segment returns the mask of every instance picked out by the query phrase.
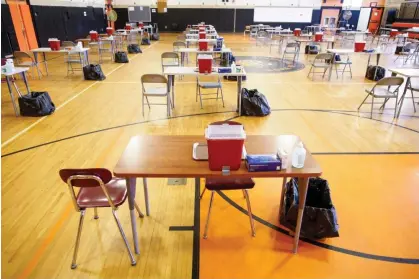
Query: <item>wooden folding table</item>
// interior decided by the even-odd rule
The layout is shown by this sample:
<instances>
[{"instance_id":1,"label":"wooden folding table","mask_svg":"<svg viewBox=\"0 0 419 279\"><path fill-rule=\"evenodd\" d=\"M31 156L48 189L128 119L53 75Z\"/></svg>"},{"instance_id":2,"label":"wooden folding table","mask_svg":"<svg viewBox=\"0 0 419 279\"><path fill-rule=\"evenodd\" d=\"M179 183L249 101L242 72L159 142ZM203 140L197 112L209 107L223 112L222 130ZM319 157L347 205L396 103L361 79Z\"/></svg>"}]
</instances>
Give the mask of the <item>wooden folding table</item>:
<instances>
[{"instance_id":1,"label":"wooden folding table","mask_svg":"<svg viewBox=\"0 0 419 279\"><path fill-rule=\"evenodd\" d=\"M192 157L193 143L206 143L204 136L136 136L131 138L129 143L114 170L114 176L125 178L127 182L129 206L135 251L139 255L139 250L135 209L136 178L143 178L146 184L146 177L163 178L195 178L195 186L200 187L201 178L226 176L220 171L210 171L207 161L195 161ZM299 207L294 242L293 253L297 252L308 185L309 177L319 177L322 173L321 168L308 150L304 167L300 169L289 167L281 171L265 172L248 172L243 161L240 169L226 174L230 177L273 178L283 178L281 199L279 203L282 204L286 178L293 177L298 178L299 190ZM251 136L246 137L245 146L248 154L269 154L276 153L279 147L291 153L295 146L301 141L299 137L291 135L275 136Z\"/></svg>"}]
</instances>

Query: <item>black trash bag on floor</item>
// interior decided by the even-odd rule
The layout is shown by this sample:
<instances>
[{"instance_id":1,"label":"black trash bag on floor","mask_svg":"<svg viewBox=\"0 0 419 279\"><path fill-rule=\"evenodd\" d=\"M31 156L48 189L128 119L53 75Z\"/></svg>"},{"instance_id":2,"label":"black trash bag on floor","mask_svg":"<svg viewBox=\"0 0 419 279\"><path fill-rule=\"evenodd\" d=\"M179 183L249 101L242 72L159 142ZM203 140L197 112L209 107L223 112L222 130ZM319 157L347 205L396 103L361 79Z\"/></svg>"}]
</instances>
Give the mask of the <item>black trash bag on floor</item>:
<instances>
[{"instance_id":1,"label":"black trash bag on floor","mask_svg":"<svg viewBox=\"0 0 419 279\"><path fill-rule=\"evenodd\" d=\"M336 237L340 237L338 232L339 226L337 220L337 214L332 202L330 194L330 189L327 180L319 178L310 178L309 181L308 188L301 229L301 236L313 239L318 239ZM299 198L298 187L298 179L292 178L286 185L283 204L282 208L280 210L280 224L295 232L298 211Z\"/></svg>"},{"instance_id":2,"label":"black trash bag on floor","mask_svg":"<svg viewBox=\"0 0 419 279\"><path fill-rule=\"evenodd\" d=\"M83 67L84 80L93 80L100 81L106 79L106 78L102 70L100 65L96 64L90 64Z\"/></svg>"},{"instance_id":3,"label":"black trash bag on floor","mask_svg":"<svg viewBox=\"0 0 419 279\"><path fill-rule=\"evenodd\" d=\"M151 43L149 38L144 37L143 39L142 37L141 45L150 45Z\"/></svg>"},{"instance_id":4,"label":"black trash bag on floor","mask_svg":"<svg viewBox=\"0 0 419 279\"><path fill-rule=\"evenodd\" d=\"M32 117L50 115L55 111L55 105L52 101L48 93L49 92L31 92L31 93L19 97L18 100L20 111L20 116L30 116Z\"/></svg>"},{"instance_id":5,"label":"black trash bag on floor","mask_svg":"<svg viewBox=\"0 0 419 279\"><path fill-rule=\"evenodd\" d=\"M160 38L160 34L158 33L155 33L151 34L151 40L153 40L158 41Z\"/></svg>"},{"instance_id":6,"label":"black trash bag on floor","mask_svg":"<svg viewBox=\"0 0 419 279\"><path fill-rule=\"evenodd\" d=\"M380 66L368 66L366 76L367 79L375 81L378 81L385 77L386 69ZM375 74L375 78L374 76Z\"/></svg>"},{"instance_id":7,"label":"black trash bag on floor","mask_svg":"<svg viewBox=\"0 0 419 279\"><path fill-rule=\"evenodd\" d=\"M139 46L138 44L129 44L127 47L128 54L129 53L131 54L142 53L142 51Z\"/></svg>"},{"instance_id":8,"label":"black trash bag on floor","mask_svg":"<svg viewBox=\"0 0 419 279\"><path fill-rule=\"evenodd\" d=\"M246 116L265 116L270 114L270 107L268 102L265 96L256 89L249 90L243 87L241 94L241 115Z\"/></svg>"},{"instance_id":9,"label":"black trash bag on floor","mask_svg":"<svg viewBox=\"0 0 419 279\"><path fill-rule=\"evenodd\" d=\"M122 51L119 51L115 53L115 62L118 63L129 63L128 57L127 53Z\"/></svg>"}]
</instances>

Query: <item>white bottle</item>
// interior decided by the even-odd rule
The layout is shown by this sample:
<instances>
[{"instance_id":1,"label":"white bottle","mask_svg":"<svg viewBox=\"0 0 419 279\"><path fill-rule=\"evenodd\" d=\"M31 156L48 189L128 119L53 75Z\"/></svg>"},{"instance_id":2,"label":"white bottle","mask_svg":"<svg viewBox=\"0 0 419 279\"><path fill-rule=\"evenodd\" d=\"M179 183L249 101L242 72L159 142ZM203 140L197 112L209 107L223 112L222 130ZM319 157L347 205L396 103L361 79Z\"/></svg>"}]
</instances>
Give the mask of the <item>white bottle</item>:
<instances>
[{"instance_id":1,"label":"white bottle","mask_svg":"<svg viewBox=\"0 0 419 279\"><path fill-rule=\"evenodd\" d=\"M289 155L287 151L281 148L279 148L277 154L278 156L281 160L281 169L287 169L288 167Z\"/></svg>"},{"instance_id":2,"label":"white bottle","mask_svg":"<svg viewBox=\"0 0 419 279\"><path fill-rule=\"evenodd\" d=\"M303 142L299 142L292 155L292 166L296 168L303 168L306 156L306 151L302 143Z\"/></svg>"},{"instance_id":3,"label":"white bottle","mask_svg":"<svg viewBox=\"0 0 419 279\"><path fill-rule=\"evenodd\" d=\"M234 61L233 61L231 65L231 72L234 73L236 72L236 65Z\"/></svg>"}]
</instances>

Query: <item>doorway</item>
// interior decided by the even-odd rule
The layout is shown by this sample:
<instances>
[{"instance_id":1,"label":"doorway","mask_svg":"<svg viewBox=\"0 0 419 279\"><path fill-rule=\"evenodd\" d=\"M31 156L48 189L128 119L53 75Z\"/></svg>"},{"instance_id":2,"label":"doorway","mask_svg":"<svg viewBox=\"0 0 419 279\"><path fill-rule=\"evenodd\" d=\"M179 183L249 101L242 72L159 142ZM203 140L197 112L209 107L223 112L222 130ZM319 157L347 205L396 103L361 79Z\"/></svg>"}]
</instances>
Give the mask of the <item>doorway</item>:
<instances>
[{"instance_id":1,"label":"doorway","mask_svg":"<svg viewBox=\"0 0 419 279\"><path fill-rule=\"evenodd\" d=\"M337 8L322 8L321 22L321 26L328 27L336 27L337 22L339 17L339 14L341 9Z\"/></svg>"},{"instance_id":2,"label":"doorway","mask_svg":"<svg viewBox=\"0 0 419 279\"><path fill-rule=\"evenodd\" d=\"M380 26L381 21L384 9L385 8L372 8L371 12L368 26L368 30L373 34L375 34Z\"/></svg>"}]
</instances>

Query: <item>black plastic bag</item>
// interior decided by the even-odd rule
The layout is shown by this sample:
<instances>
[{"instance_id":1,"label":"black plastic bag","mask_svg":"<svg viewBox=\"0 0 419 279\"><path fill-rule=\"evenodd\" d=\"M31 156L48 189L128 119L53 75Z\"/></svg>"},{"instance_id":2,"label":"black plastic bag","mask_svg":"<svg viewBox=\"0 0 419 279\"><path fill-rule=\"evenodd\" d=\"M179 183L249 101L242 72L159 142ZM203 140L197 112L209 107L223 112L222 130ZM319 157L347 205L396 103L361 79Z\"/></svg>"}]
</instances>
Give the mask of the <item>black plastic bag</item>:
<instances>
[{"instance_id":1,"label":"black plastic bag","mask_svg":"<svg viewBox=\"0 0 419 279\"><path fill-rule=\"evenodd\" d=\"M268 102L265 96L256 89L249 90L243 87L241 94L241 115L248 116L265 116L270 114L270 107Z\"/></svg>"},{"instance_id":2,"label":"black plastic bag","mask_svg":"<svg viewBox=\"0 0 419 279\"><path fill-rule=\"evenodd\" d=\"M143 39L142 37L141 45L150 45L151 43L149 38L144 37Z\"/></svg>"},{"instance_id":3,"label":"black plastic bag","mask_svg":"<svg viewBox=\"0 0 419 279\"><path fill-rule=\"evenodd\" d=\"M161 38L160 37L159 33L155 33L151 34L151 40L153 40L157 41Z\"/></svg>"},{"instance_id":4,"label":"black plastic bag","mask_svg":"<svg viewBox=\"0 0 419 279\"><path fill-rule=\"evenodd\" d=\"M55 111L55 106L50 97L48 92L31 92L31 93L18 97L18 101L20 109L20 114L23 116L30 116L32 117L50 115Z\"/></svg>"},{"instance_id":5,"label":"black plastic bag","mask_svg":"<svg viewBox=\"0 0 419 279\"><path fill-rule=\"evenodd\" d=\"M129 44L127 47L128 54L129 53L131 54L136 53L142 53L142 51L139 46L138 44Z\"/></svg>"},{"instance_id":6,"label":"black plastic bag","mask_svg":"<svg viewBox=\"0 0 419 279\"><path fill-rule=\"evenodd\" d=\"M119 51L115 53L115 62L118 63L127 63L129 62L128 57L126 52Z\"/></svg>"},{"instance_id":7,"label":"black plastic bag","mask_svg":"<svg viewBox=\"0 0 419 279\"><path fill-rule=\"evenodd\" d=\"M237 76L224 76L224 79L230 81L237 81ZM247 77L246 76L242 76L242 81L246 81L247 79Z\"/></svg>"},{"instance_id":8,"label":"black plastic bag","mask_svg":"<svg viewBox=\"0 0 419 279\"><path fill-rule=\"evenodd\" d=\"M384 68L380 66L368 66L366 76L367 79L375 81L378 81L385 77L385 72L386 72L385 68Z\"/></svg>"},{"instance_id":9,"label":"black plastic bag","mask_svg":"<svg viewBox=\"0 0 419 279\"><path fill-rule=\"evenodd\" d=\"M402 46L396 46L395 54L397 55L404 51L404 47Z\"/></svg>"},{"instance_id":10,"label":"black plastic bag","mask_svg":"<svg viewBox=\"0 0 419 279\"><path fill-rule=\"evenodd\" d=\"M339 235L338 231L339 227L337 220L337 214L332 202L330 194L330 189L327 180L320 178L310 178L309 181L308 188L301 229L301 235L307 238L318 239L329 237L338 237ZM298 212L299 199L298 186L298 180L293 177L286 185L283 204L282 208L280 210L280 224L288 228L293 231L295 231Z\"/></svg>"},{"instance_id":11,"label":"black plastic bag","mask_svg":"<svg viewBox=\"0 0 419 279\"><path fill-rule=\"evenodd\" d=\"M103 80L106 78L102 70L100 65L96 64L90 64L83 67L84 80Z\"/></svg>"},{"instance_id":12,"label":"black plastic bag","mask_svg":"<svg viewBox=\"0 0 419 279\"><path fill-rule=\"evenodd\" d=\"M305 54L318 54L319 52L319 46L317 45L306 45L305 48Z\"/></svg>"}]
</instances>

